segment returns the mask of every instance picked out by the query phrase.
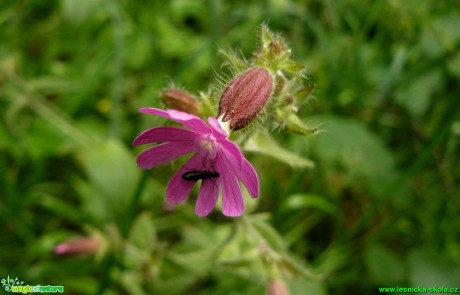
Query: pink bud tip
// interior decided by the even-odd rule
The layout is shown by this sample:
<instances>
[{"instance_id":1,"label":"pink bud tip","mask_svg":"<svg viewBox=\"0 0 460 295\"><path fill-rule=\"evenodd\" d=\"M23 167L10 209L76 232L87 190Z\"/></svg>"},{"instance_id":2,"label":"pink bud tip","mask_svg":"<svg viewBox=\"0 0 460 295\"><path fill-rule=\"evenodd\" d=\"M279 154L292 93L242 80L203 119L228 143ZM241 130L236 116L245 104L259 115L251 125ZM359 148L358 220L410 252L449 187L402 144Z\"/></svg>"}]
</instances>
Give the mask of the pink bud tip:
<instances>
[{"instance_id":1,"label":"pink bud tip","mask_svg":"<svg viewBox=\"0 0 460 295\"><path fill-rule=\"evenodd\" d=\"M95 253L99 248L99 242L93 238L85 237L87 238L80 238L65 242L56 246L54 250L55 254L58 255L86 255Z\"/></svg>"}]
</instances>

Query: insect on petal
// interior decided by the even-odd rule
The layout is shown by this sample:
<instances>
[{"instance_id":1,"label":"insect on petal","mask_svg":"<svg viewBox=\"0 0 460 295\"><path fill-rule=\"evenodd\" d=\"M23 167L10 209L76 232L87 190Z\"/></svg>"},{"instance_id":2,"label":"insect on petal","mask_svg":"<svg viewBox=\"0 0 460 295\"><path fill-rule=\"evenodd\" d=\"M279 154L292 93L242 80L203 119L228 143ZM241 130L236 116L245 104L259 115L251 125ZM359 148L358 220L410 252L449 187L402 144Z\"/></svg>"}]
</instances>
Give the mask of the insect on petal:
<instances>
[{"instance_id":1,"label":"insect on petal","mask_svg":"<svg viewBox=\"0 0 460 295\"><path fill-rule=\"evenodd\" d=\"M202 169L202 165L203 158L198 154L196 154L184 165L178 170L170 180L167 186L166 195L168 202L175 205L180 203L187 198L191 190L196 183L192 181L187 181L182 178L182 175L191 169Z\"/></svg>"}]
</instances>

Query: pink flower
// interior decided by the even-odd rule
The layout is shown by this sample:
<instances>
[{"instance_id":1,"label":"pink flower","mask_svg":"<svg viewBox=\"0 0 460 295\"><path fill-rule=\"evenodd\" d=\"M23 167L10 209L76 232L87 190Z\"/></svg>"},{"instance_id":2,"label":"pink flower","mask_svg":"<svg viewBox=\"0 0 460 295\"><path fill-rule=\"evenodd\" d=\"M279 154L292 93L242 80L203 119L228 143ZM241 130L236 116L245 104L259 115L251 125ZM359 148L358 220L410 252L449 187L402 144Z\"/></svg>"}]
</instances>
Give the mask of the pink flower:
<instances>
[{"instance_id":1,"label":"pink flower","mask_svg":"<svg viewBox=\"0 0 460 295\"><path fill-rule=\"evenodd\" d=\"M209 126L197 116L175 110L162 110L154 108L141 108L140 112L164 117L180 123L187 128L169 127L157 127L144 131L134 140L133 145L139 145L158 142L165 142L149 148L142 152L137 158L137 165L144 169L150 169L156 166L166 163L186 154L194 153L187 163L180 168L170 180L167 186L166 195L168 202L175 205L180 203L187 198L196 181L188 179L186 175L197 174L202 180L195 208L196 214L202 217L208 215L216 205L220 189L222 192L222 206L223 214L227 216L240 216L244 210L244 202L238 180L246 187L250 195L255 199L259 194L259 182L256 172L251 164L244 157L237 145L227 139L227 134L221 127L218 121L214 118L208 118ZM209 177L203 177L205 173Z\"/></svg>"}]
</instances>

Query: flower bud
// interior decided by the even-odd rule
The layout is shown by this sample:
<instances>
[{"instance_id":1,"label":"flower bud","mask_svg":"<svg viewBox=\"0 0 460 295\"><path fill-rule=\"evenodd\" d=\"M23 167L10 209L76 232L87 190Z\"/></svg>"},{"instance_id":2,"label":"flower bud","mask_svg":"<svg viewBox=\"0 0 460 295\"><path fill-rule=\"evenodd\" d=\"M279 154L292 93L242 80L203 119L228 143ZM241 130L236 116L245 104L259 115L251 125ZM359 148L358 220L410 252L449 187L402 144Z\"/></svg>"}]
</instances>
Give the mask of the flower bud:
<instances>
[{"instance_id":1,"label":"flower bud","mask_svg":"<svg viewBox=\"0 0 460 295\"><path fill-rule=\"evenodd\" d=\"M273 79L270 73L266 69L258 67L253 67L236 77L225 89L219 101L219 108L217 117L223 122L230 121L230 129L234 130L238 130L245 127L253 120L266 104L272 93L273 85Z\"/></svg>"},{"instance_id":2,"label":"flower bud","mask_svg":"<svg viewBox=\"0 0 460 295\"><path fill-rule=\"evenodd\" d=\"M195 99L196 98L184 90L176 89L166 89L161 92L160 98L165 104L169 108L178 110L192 114L199 115L201 110L201 106L199 102Z\"/></svg>"},{"instance_id":3,"label":"flower bud","mask_svg":"<svg viewBox=\"0 0 460 295\"><path fill-rule=\"evenodd\" d=\"M289 290L285 284L284 283L284 282L278 279L273 279L269 284L267 292L267 295L288 295L290 294Z\"/></svg>"},{"instance_id":4,"label":"flower bud","mask_svg":"<svg viewBox=\"0 0 460 295\"><path fill-rule=\"evenodd\" d=\"M98 251L100 245L98 241L94 238L86 237L82 237L84 238L79 238L62 243L56 246L54 250L55 254L60 256L86 255L92 254Z\"/></svg>"}]
</instances>

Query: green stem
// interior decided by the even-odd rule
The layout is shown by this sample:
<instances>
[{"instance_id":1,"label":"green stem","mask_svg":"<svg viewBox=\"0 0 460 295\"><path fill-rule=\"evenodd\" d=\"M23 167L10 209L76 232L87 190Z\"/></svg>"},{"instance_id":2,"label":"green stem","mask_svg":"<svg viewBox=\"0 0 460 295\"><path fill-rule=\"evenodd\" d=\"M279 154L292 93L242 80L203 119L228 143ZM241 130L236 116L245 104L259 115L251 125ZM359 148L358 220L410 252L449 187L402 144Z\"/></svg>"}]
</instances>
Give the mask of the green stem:
<instances>
[{"instance_id":1,"label":"green stem","mask_svg":"<svg viewBox=\"0 0 460 295\"><path fill-rule=\"evenodd\" d=\"M100 282L99 288L98 289L96 293L98 295L104 294L106 289L110 284L111 278L110 273L112 268L115 263L115 256L113 253L109 253L101 267L101 271L104 275Z\"/></svg>"},{"instance_id":2,"label":"green stem","mask_svg":"<svg viewBox=\"0 0 460 295\"><path fill-rule=\"evenodd\" d=\"M11 71L2 66L1 71L9 82L10 82L25 94L25 99L29 107L41 117L48 122L50 122L54 127L79 144L85 146L91 141L91 138L81 130L75 126L76 124L61 110L47 101L41 96L33 91L21 78Z\"/></svg>"},{"instance_id":3,"label":"green stem","mask_svg":"<svg viewBox=\"0 0 460 295\"><path fill-rule=\"evenodd\" d=\"M121 230L122 236L124 239L127 235L130 228L135 215L137 206L148 179L149 174L148 171L144 170L142 175L137 186L126 213L121 225ZM111 284L111 271L117 261L115 253L109 253L101 267L101 273L103 274L103 278L101 279L99 287L96 294L104 294L106 290ZM123 262L123 251L118 260Z\"/></svg>"},{"instance_id":4,"label":"green stem","mask_svg":"<svg viewBox=\"0 0 460 295\"><path fill-rule=\"evenodd\" d=\"M233 221L229 232L225 239L218 243L213 252L211 256L212 258L211 262L212 266L213 267L209 267L210 271L213 271L218 268L221 261L219 261L219 257L220 255L236 236L238 232L238 225L237 221ZM212 276L211 272L209 276Z\"/></svg>"},{"instance_id":5,"label":"green stem","mask_svg":"<svg viewBox=\"0 0 460 295\"><path fill-rule=\"evenodd\" d=\"M137 206L139 202L143 190L146 184L148 179L149 173L147 170L143 170L143 172L138 185L132 199L127 211L124 217L124 219L121 225L121 231L123 236L126 236L133 220L135 215Z\"/></svg>"}]
</instances>

